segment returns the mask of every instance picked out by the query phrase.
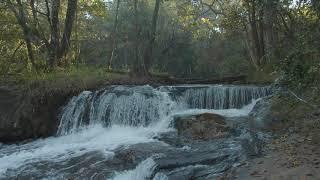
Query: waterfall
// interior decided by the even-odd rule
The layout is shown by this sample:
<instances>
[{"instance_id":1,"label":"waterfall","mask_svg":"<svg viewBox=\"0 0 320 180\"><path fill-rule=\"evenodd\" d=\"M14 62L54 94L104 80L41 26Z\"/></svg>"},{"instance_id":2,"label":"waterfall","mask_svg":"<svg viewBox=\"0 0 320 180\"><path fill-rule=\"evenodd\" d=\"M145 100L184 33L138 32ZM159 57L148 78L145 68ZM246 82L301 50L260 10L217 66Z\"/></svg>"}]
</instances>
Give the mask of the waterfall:
<instances>
[{"instance_id":1,"label":"waterfall","mask_svg":"<svg viewBox=\"0 0 320 180\"><path fill-rule=\"evenodd\" d=\"M60 120L56 137L51 137L17 145L0 145L0 179L14 179L18 177L22 179L29 179L33 177L37 179L54 179L58 177L62 179L89 179L99 174L112 179L149 179L154 176L153 180L165 180L169 178L163 171L158 171L158 163L156 159L160 158L147 155L154 147L164 148L160 155L165 155L173 150L156 137L167 132L169 136L172 130L170 125L175 116L185 116L206 113L212 113L228 117L238 117L247 116L259 98L269 95L271 91L269 87L244 86L216 85L182 85L180 86L162 86L158 87L144 86L113 86L96 91L85 91L74 97L63 107L59 116ZM137 145L137 152L146 155L141 163L133 169L127 165L118 164L126 160L126 149L133 145ZM233 143L240 143L236 138L229 141L221 141L222 145ZM124 159L118 154L119 150L124 153ZM175 142L179 137L173 137ZM199 151L192 147L192 151ZM131 151L127 151L130 158ZM232 148L232 151L240 151ZM129 170L123 172L124 168Z\"/></svg>"},{"instance_id":2,"label":"waterfall","mask_svg":"<svg viewBox=\"0 0 320 180\"><path fill-rule=\"evenodd\" d=\"M61 117L60 124L58 130L58 134L62 135L65 134L69 133L73 133L77 128L82 126L85 119L86 113L88 109L88 102L91 97L92 93L88 91L84 91L78 96L73 97L69 102L63 109L63 112Z\"/></svg>"},{"instance_id":3,"label":"waterfall","mask_svg":"<svg viewBox=\"0 0 320 180\"><path fill-rule=\"evenodd\" d=\"M121 126L146 127L156 123L162 119L167 117L178 110L199 109L223 109L240 108L251 103L252 100L269 95L271 91L269 87L244 86L234 86L214 85L200 86L163 86L155 88L148 86L115 86L94 92L84 91L80 95L73 97L63 109L60 118L60 122L57 134L62 135L71 134L89 125L101 124L106 127L117 125Z\"/></svg>"},{"instance_id":4,"label":"waterfall","mask_svg":"<svg viewBox=\"0 0 320 180\"><path fill-rule=\"evenodd\" d=\"M58 130L58 135L64 135L72 133L83 127L88 125L101 124L105 126L121 125L122 126L141 126L145 127L153 123L158 120L170 115L168 114L178 107L177 103L172 100L167 92L163 92L150 86L142 86L130 87L116 86L102 91L90 92L85 91L75 98L74 96L65 107L62 112L60 123Z\"/></svg>"},{"instance_id":5,"label":"waterfall","mask_svg":"<svg viewBox=\"0 0 320 180\"><path fill-rule=\"evenodd\" d=\"M253 99L257 99L271 94L271 90L270 87L245 86L230 86L214 85L214 86L194 88L190 88L185 91L180 100L188 104L189 108L198 109L225 109L240 108L250 103Z\"/></svg>"}]
</instances>

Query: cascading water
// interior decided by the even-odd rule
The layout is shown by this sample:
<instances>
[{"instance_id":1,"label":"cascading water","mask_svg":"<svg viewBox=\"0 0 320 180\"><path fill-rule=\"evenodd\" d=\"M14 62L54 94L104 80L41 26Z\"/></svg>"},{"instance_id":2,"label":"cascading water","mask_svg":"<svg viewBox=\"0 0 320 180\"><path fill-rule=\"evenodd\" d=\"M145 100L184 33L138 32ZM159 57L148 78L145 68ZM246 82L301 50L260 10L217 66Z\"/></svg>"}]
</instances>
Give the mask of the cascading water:
<instances>
[{"instance_id":1,"label":"cascading water","mask_svg":"<svg viewBox=\"0 0 320 180\"><path fill-rule=\"evenodd\" d=\"M216 85L212 86L193 88L188 88L181 97L181 101L186 102L189 106L189 108L198 109L225 109L240 108L250 103L253 99L257 99L268 95L271 93L269 87L244 86L229 86Z\"/></svg>"},{"instance_id":2,"label":"cascading water","mask_svg":"<svg viewBox=\"0 0 320 180\"><path fill-rule=\"evenodd\" d=\"M106 126L118 125L125 126L141 126L146 127L151 124L155 124L157 121L161 120L178 111L189 109L225 109L240 108L251 103L255 99L269 95L271 92L269 87L241 86L227 86L215 85L213 86L163 86L156 88L149 86L137 86L133 87L117 86L105 90L93 92L84 91L79 96L73 97L63 110L61 117L61 121L58 130L58 135L64 135L72 133L88 125L99 124Z\"/></svg>"},{"instance_id":3,"label":"cascading water","mask_svg":"<svg viewBox=\"0 0 320 180\"><path fill-rule=\"evenodd\" d=\"M145 127L167 117L171 113L178 109L178 104L171 99L168 93L155 89L150 86L127 87L117 86L106 90L94 92L83 92L78 96L71 99L62 112L60 124L58 130L58 135L64 135L72 133L88 125L101 124L105 126L111 126L115 125L126 126L133 126L137 127L140 126Z\"/></svg>"},{"instance_id":4,"label":"cascading water","mask_svg":"<svg viewBox=\"0 0 320 180\"><path fill-rule=\"evenodd\" d=\"M174 115L181 114L195 114L199 113L210 112L226 116L243 116L248 114L252 108L256 99L269 95L271 92L270 87L215 85L194 85L190 86L163 86L154 88L150 86L114 86L94 92L86 91L77 96L73 97L63 109L60 115L60 122L57 132L57 137L53 137L43 140L39 140L22 145L15 146L11 145L4 145L0 147L0 177L7 177L16 178L17 174L21 177L26 178L30 177L41 178L56 177L86 179L98 176L99 171L109 174L108 167L106 170L104 165L99 167L99 163L105 163L114 157L118 148L140 143L144 143L159 142L154 138L157 134L172 130L169 126ZM126 179L126 177L149 177L151 174L145 175L144 165L150 165L149 169L154 170L154 161L149 159L143 162L134 170L123 173L119 173L114 179ZM74 174L76 170L68 170L77 167L78 177ZM82 165L88 162L94 161L90 166ZM44 169L42 163L46 164ZM77 165L73 164L76 160ZM86 166L86 170L82 169Z\"/></svg>"}]
</instances>

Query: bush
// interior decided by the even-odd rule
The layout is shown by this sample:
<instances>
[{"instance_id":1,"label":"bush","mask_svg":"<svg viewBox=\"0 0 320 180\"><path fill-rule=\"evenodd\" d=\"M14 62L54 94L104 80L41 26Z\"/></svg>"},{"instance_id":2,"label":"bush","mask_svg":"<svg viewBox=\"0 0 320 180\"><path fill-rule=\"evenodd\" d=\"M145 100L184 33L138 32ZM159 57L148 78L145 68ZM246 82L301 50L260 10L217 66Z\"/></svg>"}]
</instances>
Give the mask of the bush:
<instances>
[{"instance_id":1,"label":"bush","mask_svg":"<svg viewBox=\"0 0 320 180\"><path fill-rule=\"evenodd\" d=\"M284 73L287 84L290 86L297 88L303 88L312 84L313 85L317 85L320 79L320 57L318 52L314 52L310 51L311 52L296 52L289 56L283 60L280 66L281 69Z\"/></svg>"}]
</instances>

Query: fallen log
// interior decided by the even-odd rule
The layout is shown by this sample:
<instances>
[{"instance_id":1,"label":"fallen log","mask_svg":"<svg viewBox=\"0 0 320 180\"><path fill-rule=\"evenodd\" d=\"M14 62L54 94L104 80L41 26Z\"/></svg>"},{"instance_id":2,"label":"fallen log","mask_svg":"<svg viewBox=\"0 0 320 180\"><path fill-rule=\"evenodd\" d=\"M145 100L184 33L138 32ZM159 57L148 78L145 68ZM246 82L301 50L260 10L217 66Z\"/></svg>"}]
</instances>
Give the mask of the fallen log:
<instances>
[{"instance_id":1,"label":"fallen log","mask_svg":"<svg viewBox=\"0 0 320 180\"><path fill-rule=\"evenodd\" d=\"M176 82L174 83L181 84L218 84L235 83L245 83L247 78L247 76L245 75L241 75L237 76L233 76L217 78L209 79L179 79L175 78L171 79Z\"/></svg>"}]
</instances>

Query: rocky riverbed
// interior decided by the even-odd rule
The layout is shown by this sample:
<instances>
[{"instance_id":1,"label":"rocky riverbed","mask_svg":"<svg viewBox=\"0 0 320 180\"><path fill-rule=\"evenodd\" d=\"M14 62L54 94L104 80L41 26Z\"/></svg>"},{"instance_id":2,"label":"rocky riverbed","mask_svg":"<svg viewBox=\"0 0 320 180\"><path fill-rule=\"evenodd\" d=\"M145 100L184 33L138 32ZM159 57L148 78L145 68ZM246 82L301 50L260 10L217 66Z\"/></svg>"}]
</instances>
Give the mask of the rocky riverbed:
<instances>
[{"instance_id":1,"label":"rocky riverbed","mask_svg":"<svg viewBox=\"0 0 320 180\"><path fill-rule=\"evenodd\" d=\"M226 172L223 178L226 179L272 179L276 180L289 179L298 179L315 180L320 179L319 169L320 155L320 143L319 139L320 129L320 121L319 110L307 104L286 91L280 91L273 96L265 99L257 103L250 115L255 120L254 123L258 129L272 133L272 137L263 147L262 156L251 159L245 162L237 168L233 168ZM307 95L305 98L309 98Z\"/></svg>"},{"instance_id":2,"label":"rocky riverbed","mask_svg":"<svg viewBox=\"0 0 320 180\"><path fill-rule=\"evenodd\" d=\"M269 92L268 87L243 86L197 85L190 86L164 86L155 88L150 86L115 86L96 91L85 91L71 99L58 116L60 120L56 136L14 145L0 145L0 177L6 179L39 179L43 178L64 179L140 179L211 179L223 177L226 172L241 165L248 159L262 155L262 149L264 142L271 136L257 128L255 121L249 114L260 97L268 96Z\"/></svg>"},{"instance_id":3,"label":"rocky riverbed","mask_svg":"<svg viewBox=\"0 0 320 180\"><path fill-rule=\"evenodd\" d=\"M253 132L251 128L245 125L249 119L242 117L234 117L224 119L221 115L205 113L193 116L182 117L196 122L198 120L205 124L216 124L209 129L205 126L199 127L198 123L193 124L186 120L184 125L174 130L154 136L152 142L147 142L130 145L119 146L110 154L105 154L100 151L89 151L84 147L78 150L85 152L80 155L72 156L72 150L66 154L61 154L61 160L52 160L44 158L41 160L30 159L22 164L19 169L11 168L2 173L8 178L30 179L31 178L37 179L49 177L60 177L72 179L84 179L88 178L101 179L148 179L197 179L201 180L222 177L225 172L244 163L249 158L261 156L263 142L269 136L266 134ZM44 147L38 147L34 144L35 147L27 147L32 144L26 144L13 150L12 147L3 147L0 152L20 150L32 148L36 151ZM201 132L201 138L198 133L194 134L182 133L180 132L191 131ZM213 129L218 132L225 132L223 136L219 133L215 136L211 135ZM181 119L176 117L174 124L182 124ZM68 156L68 158L63 160L63 156ZM48 152L49 156L55 154ZM23 153L16 152L18 155ZM220 120L212 119L214 117ZM219 121L220 125L215 122Z\"/></svg>"}]
</instances>

